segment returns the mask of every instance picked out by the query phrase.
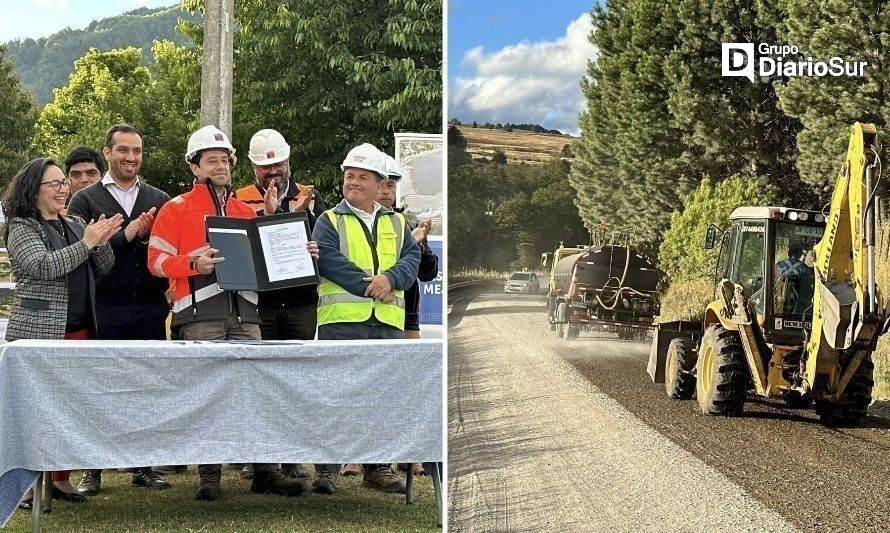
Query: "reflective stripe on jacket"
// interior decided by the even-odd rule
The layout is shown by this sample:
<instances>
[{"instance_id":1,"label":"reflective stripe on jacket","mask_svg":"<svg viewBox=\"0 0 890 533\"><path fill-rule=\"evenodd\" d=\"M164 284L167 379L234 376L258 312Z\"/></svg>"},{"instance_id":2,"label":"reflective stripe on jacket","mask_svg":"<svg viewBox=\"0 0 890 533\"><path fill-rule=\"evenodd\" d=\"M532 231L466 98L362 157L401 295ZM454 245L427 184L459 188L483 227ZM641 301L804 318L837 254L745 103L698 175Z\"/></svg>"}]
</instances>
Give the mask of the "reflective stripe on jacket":
<instances>
[{"instance_id":1,"label":"reflective stripe on jacket","mask_svg":"<svg viewBox=\"0 0 890 533\"><path fill-rule=\"evenodd\" d=\"M234 198L228 198L225 204L221 204L209 184L197 183L193 189L167 202L157 214L152 230L148 248L148 267L155 276L171 278L170 285L174 292L172 326L191 322L224 319L233 313L245 323L259 324L257 309L257 293L250 291L226 291L219 288L215 273L201 275L192 266L192 261L208 249L205 221L205 216L224 216L249 219L255 216L253 210L246 204Z\"/></svg>"},{"instance_id":2,"label":"reflective stripe on jacket","mask_svg":"<svg viewBox=\"0 0 890 533\"><path fill-rule=\"evenodd\" d=\"M362 221L352 213L339 213L332 209L325 213L338 234L340 253L364 272L367 277L384 273L398 262L405 238L405 221L403 215L394 212L389 216L378 216L375 222L373 239ZM396 297L395 302L387 303L353 294L329 279L323 279L318 287L319 300L318 307L318 325L346 322L363 322L374 316L382 323L404 330L405 318L404 290L394 289Z\"/></svg>"}]
</instances>

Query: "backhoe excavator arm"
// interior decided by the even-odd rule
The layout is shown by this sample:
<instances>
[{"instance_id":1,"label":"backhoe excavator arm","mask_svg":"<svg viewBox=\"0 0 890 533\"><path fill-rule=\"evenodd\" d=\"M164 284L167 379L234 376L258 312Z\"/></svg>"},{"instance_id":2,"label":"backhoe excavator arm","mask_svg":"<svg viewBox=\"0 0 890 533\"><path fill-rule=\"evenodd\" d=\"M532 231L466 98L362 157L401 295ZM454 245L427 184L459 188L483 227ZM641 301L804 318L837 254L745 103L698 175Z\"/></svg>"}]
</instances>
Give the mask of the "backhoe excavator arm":
<instances>
[{"instance_id":1,"label":"backhoe excavator arm","mask_svg":"<svg viewBox=\"0 0 890 533\"><path fill-rule=\"evenodd\" d=\"M838 397L862 358L855 354L872 352L884 327L886 315L875 280L875 244L874 192L880 177L880 145L874 125L856 123L852 128L846 160L836 181L823 237L815 247L815 284L813 306L814 316L812 333L806 348L806 364L804 377L813 390L824 397Z\"/></svg>"}]
</instances>

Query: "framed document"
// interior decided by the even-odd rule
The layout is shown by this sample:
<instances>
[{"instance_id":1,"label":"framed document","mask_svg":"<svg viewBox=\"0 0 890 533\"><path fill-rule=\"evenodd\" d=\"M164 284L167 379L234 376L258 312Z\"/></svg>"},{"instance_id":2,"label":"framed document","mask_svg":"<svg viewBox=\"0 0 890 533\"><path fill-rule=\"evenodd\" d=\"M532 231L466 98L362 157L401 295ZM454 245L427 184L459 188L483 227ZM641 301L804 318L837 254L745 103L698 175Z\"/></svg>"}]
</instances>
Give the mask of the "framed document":
<instances>
[{"instance_id":1,"label":"framed document","mask_svg":"<svg viewBox=\"0 0 890 533\"><path fill-rule=\"evenodd\" d=\"M249 290L262 291L319 283L317 264L305 247L310 238L308 215L304 212L273 215L249 219L210 216L205 218L209 245L219 251L218 256L226 260L216 264L215 270L220 288L230 290Z\"/></svg>"}]
</instances>

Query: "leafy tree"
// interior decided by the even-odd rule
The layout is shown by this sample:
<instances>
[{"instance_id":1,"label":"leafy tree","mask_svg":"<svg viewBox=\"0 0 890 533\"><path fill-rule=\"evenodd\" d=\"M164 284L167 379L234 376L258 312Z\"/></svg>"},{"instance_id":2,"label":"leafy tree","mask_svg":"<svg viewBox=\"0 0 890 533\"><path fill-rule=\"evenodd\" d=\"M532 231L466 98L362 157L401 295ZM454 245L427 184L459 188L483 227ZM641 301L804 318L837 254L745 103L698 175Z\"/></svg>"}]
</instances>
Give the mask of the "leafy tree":
<instances>
[{"instance_id":1,"label":"leafy tree","mask_svg":"<svg viewBox=\"0 0 890 533\"><path fill-rule=\"evenodd\" d=\"M676 211L672 214L669 228L665 232L659 255L659 266L673 282L711 277L715 263L717 250L705 250L703 246L706 229L710 223L724 229L728 228L730 215L735 208L747 205L773 205L780 196L778 189L763 178L753 178L743 175L738 175L716 184L709 179L703 180L696 189L685 198L682 211Z\"/></svg>"},{"instance_id":2,"label":"leafy tree","mask_svg":"<svg viewBox=\"0 0 890 533\"><path fill-rule=\"evenodd\" d=\"M455 148L465 150L467 146L467 142L459 128L452 126L450 126L447 131L447 144L449 148Z\"/></svg>"},{"instance_id":3,"label":"leafy tree","mask_svg":"<svg viewBox=\"0 0 890 533\"><path fill-rule=\"evenodd\" d=\"M140 128L144 125L143 104L147 99L152 87L151 75L146 67L141 66L142 52L134 47L125 49L102 52L92 49L75 62L75 68L67 86L56 90L54 101L43 108L37 121L33 144L34 150L39 153L63 159L71 149L78 145L90 146L98 149L104 145L105 133L112 124L126 122Z\"/></svg>"},{"instance_id":4,"label":"leafy tree","mask_svg":"<svg viewBox=\"0 0 890 533\"><path fill-rule=\"evenodd\" d=\"M481 267L502 270L509 268L530 268L537 264L541 252L553 250L561 240L574 243L588 241L587 233L573 206L574 190L568 183L569 164L561 159L554 159L541 165L486 164L472 161L463 148L449 146L449 222L450 264L453 269Z\"/></svg>"},{"instance_id":5,"label":"leafy tree","mask_svg":"<svg viewBox=\"0 0 890 533\"><path fill-rule=\"evenodd\" d=\"M156 61L150 69L154 79L152 88L143 104L145 147L146 152L143 165L143 174L156 186L173 195L180 194L191 187L193 177L183 159L189 135L199 127L200 111L200 89L201 68L200 55L196 49L177 46L172 41L156 41L151 49ZM242 163L239 167L247 166Z\"/></svg>"},{"instance_id":6,"label":"leafy tree","mask_svg":"<svg viewBox=\"0 0 890 533\"><path fill-rule=\"evenodd\" d=\"M299 181L315 184L331 201L339 195L339 163L351 147L367 141L392 154L395 131L441 132L442 5L440 0L404 1L397 0L345 1L287 0L273 3L254 0L236 1L238 28L235 38L234 141L240 153L246 153L248 139L260 128L274 128L281 132L292 146L291 168ZM200 46L203 42L202 27L186 22L180 28ZM202 0L186 0L182 6L192 11L203 11ZM239 172L240 180L251 180L247 164Z\"/></svg>"},{"instance_id":7,"label":"leafy tree","mask_svg":"<svg viewBox=\"0 0 890 533\"><path fill-rule=\"evenodd\" d=\"M148 50L153 40L170 40L181 45L188 42L185 37L175 32L178 18L200 20L197 16L186 13L177 6L152 9L141 8L119 15L92 22L85 30L65 29L46 38L15 40L8 43L9 57L14 63L24 85L34 92L37 102L44 104L53 100L53 89L63 87L73 70L74 61L92 48L102 51L133 46ZM143 65L148 66L153 62L150 54L143 57Z\"/></svg>"},{"instance_id":8,"label":"leafy tree","mask_svg":"<svg viewBox=\"0 0 890 533\"><path fill-rule=\"evenodd\" d=\"M29 158L29 146L34 127L34 112L31 95L22 90L18 76L13 73L13 64L5 58L5 48L0 45L0 185L4 188Z\"/></svg>"}]
</instances>

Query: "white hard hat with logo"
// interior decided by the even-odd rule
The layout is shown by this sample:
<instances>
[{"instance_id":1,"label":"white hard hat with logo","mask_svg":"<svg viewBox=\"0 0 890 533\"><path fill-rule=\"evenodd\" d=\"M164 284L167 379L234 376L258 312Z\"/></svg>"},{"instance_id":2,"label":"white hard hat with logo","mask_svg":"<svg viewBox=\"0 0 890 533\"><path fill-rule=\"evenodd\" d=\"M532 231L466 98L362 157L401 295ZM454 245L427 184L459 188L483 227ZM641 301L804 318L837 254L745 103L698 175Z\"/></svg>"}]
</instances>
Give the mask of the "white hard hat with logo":
<instances>
[{"instance_id":1,"label":"white hard hat with logo","mask_svg":"<svg viewBox=\"0 0 890 533\"><path fill-rule=\"evenodd\" d=\"M395 159L387 154L384 153L385 165L385 173L388 180L399 181L402 177L401 169Z\"/></svg>"},{"instance_id":2,"label":"white hard hat with logo","mask_svg":"<svg viewBox=\"0 0 890 533\"><path fill-rule=\"evenodd\" d=\"M254 134L250 142L248 157L255 165L272 165L288 159L290 152L290 147L285 140L282 134L273 129L263 129Z\"/></svg>"},{"instance_id":3,"label":"white hard hat with logo","mask_svg":"<svg viewBox=\"0 0 890 533\"><path fill-rule=\"evenodd\" d=\"M380 179L385 179L386 175L386 164L383 153L374 146L368 143L365 143L354 148L349 152L341 165L341 170L348 168L359 168L371 171L377 173Z\"/></svg>"},{"instance_id":4,"label":"white hard hat with logo","mask_svg":"<svg viewBox=\"0 0 890 533\"><path fill-rule=\"evenodd\" d=\"M235 150L225 133L213 125L208 125L199 129L192 134L188 141L185 159L187 163L191 163L195 156L201 151L211 149L223 149L228 151L230 155L234 154Z\"/></svg>"}]
</instances>

